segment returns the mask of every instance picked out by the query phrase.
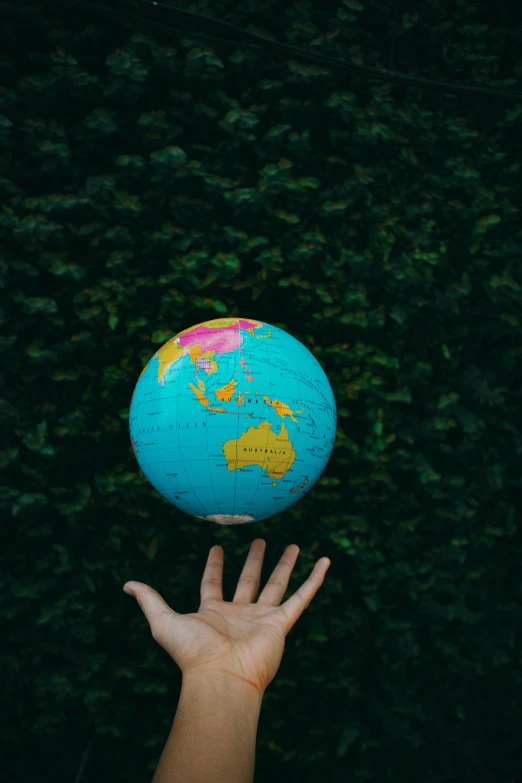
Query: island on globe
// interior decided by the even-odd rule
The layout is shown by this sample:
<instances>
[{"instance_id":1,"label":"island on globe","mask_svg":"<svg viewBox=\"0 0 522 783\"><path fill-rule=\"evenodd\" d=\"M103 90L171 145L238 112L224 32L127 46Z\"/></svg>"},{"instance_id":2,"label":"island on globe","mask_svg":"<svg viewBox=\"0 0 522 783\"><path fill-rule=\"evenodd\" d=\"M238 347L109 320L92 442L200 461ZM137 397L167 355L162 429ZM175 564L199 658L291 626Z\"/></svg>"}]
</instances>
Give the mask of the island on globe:
<instances>
[{"instance_id":1,"label":"island on globe","mask_svg":"<svg viewBox=\"0 0 522 783\"><path fill-rule=\"evenodd\" d=\"M279 513L301 498L317 481L329 460L335 440L337 414L333 391L319 362L303 344L281 329L257 320L236 317L211 320L186 329L167 341L153 356L141 373L131 399L129 422L133 452L143 473L160 494L176 507L197 518L227 525L255 522Z\"/></svg>"}]
</instances>

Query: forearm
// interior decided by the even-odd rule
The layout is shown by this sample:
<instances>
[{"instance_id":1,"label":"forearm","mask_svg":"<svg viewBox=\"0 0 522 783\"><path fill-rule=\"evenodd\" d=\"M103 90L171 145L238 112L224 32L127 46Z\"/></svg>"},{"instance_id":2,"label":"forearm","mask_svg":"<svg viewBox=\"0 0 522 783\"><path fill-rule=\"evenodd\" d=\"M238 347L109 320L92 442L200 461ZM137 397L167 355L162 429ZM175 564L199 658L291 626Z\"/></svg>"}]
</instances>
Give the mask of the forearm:
<instances>
[{"instance_id":1,"label":"forearm","mask_svg":"<svg viewBox=\"0 0 522 783\"><path fill-rule=\"evenodd\" d=\"M183 676L181 694L172 728L153 779L152 783L237 783L252 783L254 775L256 736L263 695L253 686L225 673Z\"/></svg>"}]
</instances>

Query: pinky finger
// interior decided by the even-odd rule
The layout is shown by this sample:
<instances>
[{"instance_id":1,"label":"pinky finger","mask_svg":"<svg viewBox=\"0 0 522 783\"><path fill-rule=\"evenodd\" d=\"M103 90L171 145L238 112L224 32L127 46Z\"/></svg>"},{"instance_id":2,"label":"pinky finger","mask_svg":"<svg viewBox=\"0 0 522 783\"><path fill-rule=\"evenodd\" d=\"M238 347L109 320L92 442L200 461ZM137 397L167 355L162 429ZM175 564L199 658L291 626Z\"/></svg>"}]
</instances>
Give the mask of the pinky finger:
<instances>
[{"instance_id":1,"label":"pinky finger","mask_svg":"<svg viewBox=\"0 0 522 783\"><path fill-rule=\"evenodd\" d=\"M287 623L286 633L288 633L304 611L309 605L317 592L323 583L325 575L331 563L330 559L325 557L317 561L312 572L308 578L294 594L284 603L279 608L282 614L286 617Z\"/></svg>"}]
</instances>

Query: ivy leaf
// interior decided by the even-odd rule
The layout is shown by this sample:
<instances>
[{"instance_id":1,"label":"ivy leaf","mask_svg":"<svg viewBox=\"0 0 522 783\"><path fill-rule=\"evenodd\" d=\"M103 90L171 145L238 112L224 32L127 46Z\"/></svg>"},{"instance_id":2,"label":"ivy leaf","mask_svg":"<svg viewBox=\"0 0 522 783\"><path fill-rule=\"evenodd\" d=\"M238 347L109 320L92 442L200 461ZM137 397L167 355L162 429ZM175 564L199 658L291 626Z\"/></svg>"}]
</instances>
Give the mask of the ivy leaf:
<instances>
[{"instance_id":1,"label":"ivy leaf","mask_svg":"<svg viewBox=\"0 0 522 783\"><path fill-rule=\"evenodd\" d=\"M379 599L377 594L373 593L368 595L364 596L364 601L367 607L373 612L378 612L380 604Z\"/></svg>"},{"instance_id":2,"label":"ivy leaf","mask_svg":"<svg viewBox=\"0 0 522 783\"><path fill-rule=\"evenodd\" d=\"M228 309L227 307L222 301L218 300L213 300L213 302L212 307L219 313L223 314L227 313Z\"/></svg>"},{"instance_id":3,"label":"ivy leaf","mask_svg":"<svg viewBox=\"0 0 522 783\"><path fill-rule=\"evenodd\" d=\"M178 165L186 162L188 158L187 153L179 147L174 145L171 145L163 149L153 152L150 156L153 162L164 164L174 164Z\"/></svg>"},{"instance_id":4,"label":"ivy leaf","mask_svg":"<svg viewBox=\"0 0 522 783\"><path fill-rule=\"evenodd\" d=\"M492 214L481 218L476 222L475 226L475 230L479 233L483 233L488 230L488 228L497 224L502 221L502 217L497 214Z\"/></svg>"}]
</instances>

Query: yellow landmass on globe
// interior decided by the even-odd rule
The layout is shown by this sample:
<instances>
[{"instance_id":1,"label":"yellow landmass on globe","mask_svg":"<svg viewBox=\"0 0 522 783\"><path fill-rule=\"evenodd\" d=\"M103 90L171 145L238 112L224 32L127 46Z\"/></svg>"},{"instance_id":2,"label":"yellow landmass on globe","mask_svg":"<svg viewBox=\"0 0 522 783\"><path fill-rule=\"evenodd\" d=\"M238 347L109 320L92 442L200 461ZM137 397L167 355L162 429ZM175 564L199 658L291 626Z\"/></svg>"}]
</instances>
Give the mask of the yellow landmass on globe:
<instances>
[{"instance_id":1,"label":"yellow landmass on globe","mask_svg":"<svg viewBox=\"0 0 522 783\"><path fill-rule=\"evenodd\" d=\"M246 374L250 372L245 362L245 358L243 356L240 361L240 363L247 379L249 383L252 382L253 378L252 374L248 375ZM250 331L252 330L247 330Z\"/></svg>"},{"instance_id":2,"label":"yellow landmass on globe","mask_svg":"<svg viewBox=\"0 0 522 783\"><path fill-rule=\"evenodd\" d=\"M263 471L267 471L269 478L276 479L281 479L292 466L296 456L293 446L288 437L288 433L283 421L279 435L271 431L271 423L263 422L256 427L252 426L238 438L226 441L223 446L224 455L227 461L229 471L255 465L260 466Z\"/></svg>"},{"instance_id":3,"label":"yellow landmass on globe","mask_svg":"<svg viewBox=\"0 0 522 783\"><path fill-rule=\"evenodd\" d=\"M184 347L175 342L170 342L163 346L157 354L158 364L158 382L161 382L166 372L174 363L188 354L192 363L197 363L199 367L204 369L208 377L218 370L218 364L213 356L216 351L211 350L203 352L201 344L196 344L187 348Z\"/></svg>"},{"instance_id":4,"label":"yellow landmass on globe","mask_svg":"<svg viewBox=\"0 0 522 783\"><path fill-rule=\"evenodd\" d=\"M265 403L271 406L275 409L277 414L282 418L289 416L295 423L299 423L297 419L293 415L294 413L290 407L284 403L277 400L270 401L270 399L266 396L264 396L263 399Z\"/></svg>"},{"instance_id":5,"label":"yellow landmass on globe","mask_svg":"<svg viewBox=\"0 0 522 783\"><path fill-rule=\"evenodd\" d=\"M204 407L208 407L208 410L223 413L227 413L226 409L210 406L209 401L203 392L199 389L193 384L189 383L189 387L193 390L196 395L198 400ZM200 380L200 384L204 387Z\"/></svg>"},{"instance_id":6,"label":"yellow landmass on globe","mask_svg":"<svg viewBox=\"0 0 522 783\"><path fill-rule=\"evenodd\" d=\"M170 366L183 357L186 353L185 349L177 343L172 341L167 343L160 350L157 355L158 361L158 382L162 381L163 377Z\"/></svg>"},{"instance_id":7,"label":"yellow landmass on globe","mask_svg":"<svg viewBox=\"0 0 522 783\"><path fill-rule=\"evenodd\" d=\"M237 382L233 379L225 385L219 389L215 390L215 396L220 400L230 402L234 394Z\"/></svg>"}]
</instances>

